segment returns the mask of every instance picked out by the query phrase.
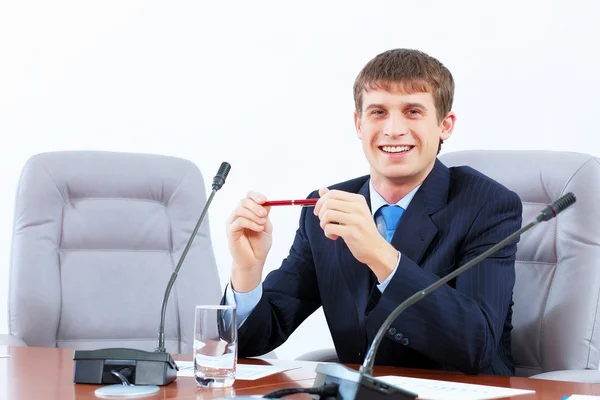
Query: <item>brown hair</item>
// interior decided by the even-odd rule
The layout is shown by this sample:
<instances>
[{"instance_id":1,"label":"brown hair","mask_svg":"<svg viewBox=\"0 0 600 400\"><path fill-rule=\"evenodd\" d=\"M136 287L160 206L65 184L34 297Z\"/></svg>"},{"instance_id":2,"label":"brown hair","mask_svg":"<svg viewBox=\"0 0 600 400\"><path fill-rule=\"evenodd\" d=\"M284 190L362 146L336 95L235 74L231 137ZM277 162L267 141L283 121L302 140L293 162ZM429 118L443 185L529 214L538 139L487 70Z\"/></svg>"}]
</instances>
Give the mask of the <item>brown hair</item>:
<instances>
[{"instance_id":1,"label":"brown hair","mask_svg":"<svg viewBox=\"0 0 600 400\"><path fill-rule=\"evenodd\" d=\"M440 123L452 107L454 92L454 80L449 70L438 60L420 51L411 49L393 49L379 54L365 65L357 77L354 84L354 97L356 112L360 116L362 112L363 90L383 89L388 90L393 89L396 84L404 91L408 93L423 92L429 92L433 96L437 114L438 123Z\"/></svg>"}]
</instances>

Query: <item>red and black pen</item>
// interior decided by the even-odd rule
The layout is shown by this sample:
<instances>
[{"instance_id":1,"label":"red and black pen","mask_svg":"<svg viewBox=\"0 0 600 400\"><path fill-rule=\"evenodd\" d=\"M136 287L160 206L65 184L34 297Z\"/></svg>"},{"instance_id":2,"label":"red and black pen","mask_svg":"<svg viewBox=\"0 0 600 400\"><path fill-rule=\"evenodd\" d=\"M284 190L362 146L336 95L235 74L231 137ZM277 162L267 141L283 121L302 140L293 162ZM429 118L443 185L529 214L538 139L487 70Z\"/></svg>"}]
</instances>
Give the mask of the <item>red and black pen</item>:
<instances>
[{"instance_id":1,"label":"red and black pen","mask_svg":"<svg viewBox=\"0 0 600 400\"><path fill-rule=\"evenodd\" d=\"M319 199L300 199L296 200L280 200L268 201L262 204L262 206L289 206L298 205L306 207L311 207L315 206L318 200Z\"/></svg>"}]
</instances>

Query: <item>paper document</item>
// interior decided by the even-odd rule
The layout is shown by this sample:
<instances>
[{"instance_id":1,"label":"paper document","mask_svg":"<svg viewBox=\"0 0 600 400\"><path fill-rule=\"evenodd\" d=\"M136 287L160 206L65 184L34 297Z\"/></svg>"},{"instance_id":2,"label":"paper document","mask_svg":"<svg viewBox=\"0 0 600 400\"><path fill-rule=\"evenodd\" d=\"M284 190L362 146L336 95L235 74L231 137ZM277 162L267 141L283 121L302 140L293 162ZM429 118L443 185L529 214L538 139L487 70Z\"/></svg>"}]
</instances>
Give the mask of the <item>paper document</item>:
<instances>
[{"instance_id":1,"label":"paper document","mask_svg":"<svg viewBox=\"0 0 600 400\"><path fill-rule=\"evenodd\" d=\"M418 394L418 399L429 400L479 400L494 399L534 393L535 391L480 385L415 378L395 376L386 376L377 378L391 385L396 386L414 393Z\"/></svg>"},{"instance_id":2,"label":"paper document","mask_svg":"<svg viewBox=\"0 0 600 400\"><path fill-rule=\"evenodd\" d=\"M289 370L295 369L301 367L293 367L266 365L237 364L236 369L236 380L255 380ZM189 361L175 361L179 368L177 376L186 377L194 377L194 369L193 362Z\"/></svg>"}]
</instances>

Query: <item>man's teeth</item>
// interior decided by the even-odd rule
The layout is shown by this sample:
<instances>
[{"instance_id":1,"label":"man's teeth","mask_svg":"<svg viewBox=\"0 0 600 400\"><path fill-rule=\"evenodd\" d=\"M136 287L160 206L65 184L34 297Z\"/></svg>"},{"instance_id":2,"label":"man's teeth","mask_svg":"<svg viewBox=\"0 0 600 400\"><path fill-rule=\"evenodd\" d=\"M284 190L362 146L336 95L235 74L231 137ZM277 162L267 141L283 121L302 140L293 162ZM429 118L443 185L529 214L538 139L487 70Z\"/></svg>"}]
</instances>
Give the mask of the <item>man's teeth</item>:
<instances>
[{"instance_id":1,"label":"man's teeth","mask_svg":"<svg viewBox=\"0 0 600 400\"><path fill-rule=\"evenodd\" d=\"M409 146L384 146L382 147L383 151L391 153L397 153L407 151L408 151L412 148Z\"/></svg>"}]
</instances>

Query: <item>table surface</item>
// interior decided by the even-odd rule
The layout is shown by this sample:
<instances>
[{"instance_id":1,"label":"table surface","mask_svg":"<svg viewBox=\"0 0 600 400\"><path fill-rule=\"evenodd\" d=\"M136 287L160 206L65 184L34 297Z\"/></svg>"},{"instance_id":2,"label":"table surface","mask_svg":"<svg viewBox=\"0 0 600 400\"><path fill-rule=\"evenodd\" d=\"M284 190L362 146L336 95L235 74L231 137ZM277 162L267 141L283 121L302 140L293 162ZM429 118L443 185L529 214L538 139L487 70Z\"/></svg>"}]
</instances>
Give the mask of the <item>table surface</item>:
<instances>
[{"instance_id":1,"label":"table surface","mask_svg":"<svg viewBox=\"0 0 600 400\"><path fill-rule=\"evenodd\" d=\"M13 347L0 347L0 356L7 354L8 358L0 358L0 399L19 400L38 400L99 399L93 394L98 385L73 384L73 349ZM317 363L300 361L241 359L239 363L264 364L282 364L298 368L253 381L236 381L232 389L207 389L198 387L194 379L189 377L178 377L176 381L160 388L160 393L143 399L189 399L200 400L237 395L263 394L279 389L293 387L312 387L315 376L314 370ZM539 399L559 399L563 396L575 394L600 395L600 384L586 384L511 377L504 377L484 375L469 376L458 373L389 367L375 367L374 376L395 375L524 389L535 390L535 394L515 396L510 399L528 400ZM175 360L190 361L192 355L174 355ZM285 398L295 399L310 398L306 395L298 395ZM358 366L349 365L357 370Z\"/></svg>"}]
</instances>

